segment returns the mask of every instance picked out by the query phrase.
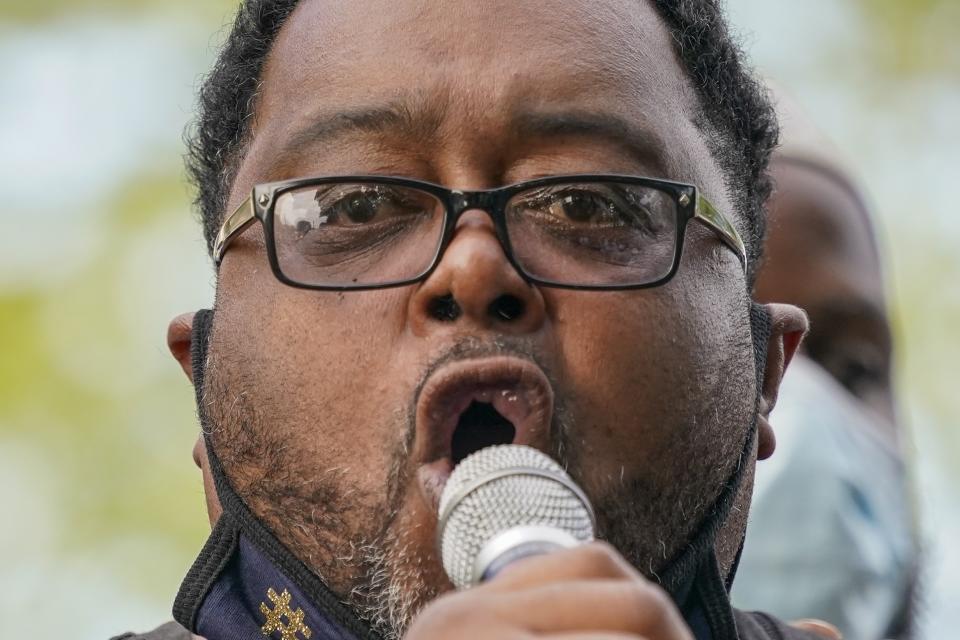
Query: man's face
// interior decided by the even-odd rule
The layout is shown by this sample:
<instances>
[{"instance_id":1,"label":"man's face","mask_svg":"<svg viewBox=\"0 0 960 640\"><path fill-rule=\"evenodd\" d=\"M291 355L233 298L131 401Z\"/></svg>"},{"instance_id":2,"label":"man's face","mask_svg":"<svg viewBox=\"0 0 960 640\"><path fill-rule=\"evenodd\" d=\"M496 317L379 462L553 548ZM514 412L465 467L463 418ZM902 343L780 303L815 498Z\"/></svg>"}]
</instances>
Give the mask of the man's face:
<instances>
[{"instance_id":1,"label":"man's face","mask_svg":"<svg viewBox=\"0 0 960 640\"><path fill-rule=\"evenodd\" d=\"M435 551L436 495L457 458L482 444L500 441L524 442L560 458L596 505L601 533L644 572L655 572L683 545L732 472L752 422L756 392L745 277L738 258L700 225L689 226L680 273L663 288L623 292L581 292L530 286L512 269L485 212L465 213L437 269L421 284L392 289L340 294L300 290L281 285L270 272L259 227L251 228L230 248L221 266L205 403L216 449L238 493L287 546L370 619L397 623L448 585ZM547 175L598 172L663 177L697 184L723 211L731 212L722 177L696 124L695 94L674 55L669 34L649 3L630 0L563 2L374 0L363 2L303 1L278 36L262 78L251 139L230 195L231 210L256 183L316 175L385 174L419 178L461 189L486 188ZM630 133L569 124L606 118L629 123ZM483 410L463 418L470 403Z\"/></svg>"},{"instance_id":2,"label":"man's face","mask_svg":"<svg viewBox=\"0 0 960 640\"><path fill-rule=\"evenodd\" d=\"M809 355L857 398L892 422L895 413L891 378L892 344L881 269L873 232L866 220L863 206L848 188L821 170L786 160L777 160L771 167L778 187L772 201L764 264L758 276L756 288L757 299L785 301L803 307L811 317L811 330L804 344Z\"/></svg>"}]
</instances>

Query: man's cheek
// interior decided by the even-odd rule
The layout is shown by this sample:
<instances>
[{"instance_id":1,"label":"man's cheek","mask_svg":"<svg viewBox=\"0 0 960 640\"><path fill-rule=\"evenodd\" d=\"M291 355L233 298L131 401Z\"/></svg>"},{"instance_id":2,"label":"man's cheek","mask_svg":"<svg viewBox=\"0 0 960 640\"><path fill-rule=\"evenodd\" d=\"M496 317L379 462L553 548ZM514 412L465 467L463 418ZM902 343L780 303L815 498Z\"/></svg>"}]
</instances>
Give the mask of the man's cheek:
<instances>
[{"instance_id":1,"label":"man's cheek","mask_svg":"<svg viewBox=\"0 0 960 640\"><path fill-rule=\"evenodd\" d=\"M367 326L376 323L379 310L358 305L339 305L336 294L321 293L301 313L279 315L264 326L258 338L238 347L245 348L250 355L233 358L238 384L247 386L245 392L255 396L260 421L289 444L300 448L304 454L324 457L339 456L344 460L358 459L369 448L364 445L383 435L376 432L390 426L397 390L389 391L384 382L394 377L389 374L390 334Z\"/></svg>"},{"instance_id":2,"label":"man's cheek","mask_svg":"<svg viewBox=\"0 0 960 640\"><path fill-rule=\"evenodd\" d=\"M582 460L602 461L607 477L596 479L605 484L612 480L630 479L634 471L671 452L671 442L682 435L688 424L699 369L694 351L698 342L687 323L678 317L671 321L666 309L651 310L651 302L628 298L620 305L594 305L588 321L566 323L565 328L569 333L561 337L564 345L564 402L571 415L571 440Z\"/></svg>"}]
</instances>

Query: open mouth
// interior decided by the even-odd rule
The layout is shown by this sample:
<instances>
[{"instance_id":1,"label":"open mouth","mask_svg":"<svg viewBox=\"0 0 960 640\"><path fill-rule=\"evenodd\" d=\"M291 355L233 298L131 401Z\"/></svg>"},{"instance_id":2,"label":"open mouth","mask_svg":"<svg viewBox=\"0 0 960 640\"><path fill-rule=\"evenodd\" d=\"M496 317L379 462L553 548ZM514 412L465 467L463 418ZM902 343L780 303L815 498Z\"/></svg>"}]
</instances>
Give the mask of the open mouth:
<instances>
[{"instance_id":1,"label":"open mouth","mask_svg":"<svg viewBox=\"0 0 960 640\"><path fill-rule=\"evenodd\" d=\"M523 444L548 451L553 408L553 390L543 371L531 361L517 357L498 356L454 362L435 372L421 389L416 406L416 441L414 454L421 462L425 476L420 479L427 484L428 501L434 503L453 468L469 455L488 446L507 444Z\"/></svg>"},{"instance_id":2,"label":"open mouth","mask_svg":"<svg viewBox=\"0 0 960 640\"><path fill-rule=\"evenodd\" d=\"M516 433L516 429L512 422L499 413L492 404L473 401L460 416L452 437L450 458L455 466L465 458L475 452L488 446L513 443Z\"/></svg>"}]
</instances>

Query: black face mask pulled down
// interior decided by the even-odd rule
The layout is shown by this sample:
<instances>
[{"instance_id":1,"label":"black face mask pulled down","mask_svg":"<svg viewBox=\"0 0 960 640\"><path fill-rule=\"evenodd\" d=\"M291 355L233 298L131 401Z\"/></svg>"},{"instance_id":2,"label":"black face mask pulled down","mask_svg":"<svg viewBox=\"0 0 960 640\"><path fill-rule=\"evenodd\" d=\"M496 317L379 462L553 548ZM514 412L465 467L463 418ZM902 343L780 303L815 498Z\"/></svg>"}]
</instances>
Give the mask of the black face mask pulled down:
<instances>
[{"instance_id":1,"label":"black face mask pulled down","mask_svg":"<svg viewBox=\"0 0 960 640\"><path fill-rule=\"evenodd\" d=\"M223 513L182 584L174 604L173 616L184 627L208 640L262 640L265 636L282 640L377 640L377 636L308 568L257 519L233 489L214 450L202 395L213 311L200 310L193 323L192 362L198 408L214 482ZM708 515L700 522L690 543L661 573L661 583L674 600L698 640L736 640L737 634L728 595L737 563L727 575L722 575L715 550L716 536L729 515L748 466L740 463L728 479ZM770 315L764 307L753 304L750 311L757 381L757 393L753 421L740 458L747 461L756 437L757 421L770 328Z\"/></svg>"}]
</instances>

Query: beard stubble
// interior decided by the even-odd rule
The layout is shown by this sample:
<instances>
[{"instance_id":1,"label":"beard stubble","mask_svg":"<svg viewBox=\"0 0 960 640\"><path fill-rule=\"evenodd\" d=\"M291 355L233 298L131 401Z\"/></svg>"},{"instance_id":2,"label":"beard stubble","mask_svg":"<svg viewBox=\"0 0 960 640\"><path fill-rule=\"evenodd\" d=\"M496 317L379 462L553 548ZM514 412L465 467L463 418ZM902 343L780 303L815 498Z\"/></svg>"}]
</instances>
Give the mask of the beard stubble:
<instances>
[{"instance_id":1,"label":"beard stubble","mask_svg":"<svg viewBox=\"0 0 960 640\"><path fill-rule=\"evenodd\" d=\"M318 469L285 444L250 401L251 394L235 390L250 388L233 373L228 380L210 360L199 418L234 489L252 512L290 552L319 576L336 595L385 640L399 639L420 610L449 587L435 548L423 549L419 528L425 525L413 522L405 505L416 498L414 461L410 457L415 431L415 398L406 411L395 412L391 418L395 440L387 444L389 463L379 495L361 494L352 481L350 468L343 466ZM685 435L673 446L700 453L702 465L679 464L658 474L614 482L598 482L576 447L576 426L557 393L553 415L551 453L593 499L599 536L614 545L634 567L651 579L687 541L698 523L716 508L714 502L739 461L745 429L738 429L739 439L718 440L715 434L724 433L719 424L699 429L680 429ZM424 371L423 382L443 364L462 358L505 353L530 360L530 350L505 340L486 344L467 339L448 350ZM555 389L557 381L544 369Z\"/></svg>"}]
</instances>

